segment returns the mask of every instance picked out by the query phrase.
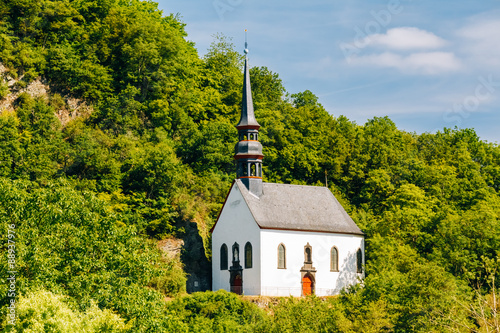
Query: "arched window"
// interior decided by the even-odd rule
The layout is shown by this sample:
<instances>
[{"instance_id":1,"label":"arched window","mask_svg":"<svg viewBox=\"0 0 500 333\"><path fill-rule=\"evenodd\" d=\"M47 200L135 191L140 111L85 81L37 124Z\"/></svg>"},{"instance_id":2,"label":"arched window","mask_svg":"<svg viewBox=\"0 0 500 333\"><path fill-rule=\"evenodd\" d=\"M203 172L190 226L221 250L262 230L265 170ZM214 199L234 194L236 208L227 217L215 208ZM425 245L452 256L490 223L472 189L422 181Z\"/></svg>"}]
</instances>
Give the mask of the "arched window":
<instances>
[{"instance_id":1,"label":"arched window","mask_svg":"<svg viewBox=\"0 0 500 333\"><path fill-rule=\"evenodd\" d=\"M333 272L337 272L339 271L338 264L338 250L335 246L331 248L331 271Z\"/></svg>"},{"instance_id":2,"label":"arched window","mask_svg":"<svg viewBox=\"0 0 500 333\"><path fill-rule=\"evenodd\" d=\"M252 132L250 135L250 140L254 140L254 135Z\"/></svg>"},{"instance_id":3,"label":"arched window","mask_svg":"<svg viewBox=\"0 0 500 333\"><path fill-rule=\"evenodd\" d=\"M361 249L358 249L357 252L357 273L362 273L363 257Z\"/></svg>"},{"instance_id":4,"label":"arched window","mask_svg":"<svg viewBox=\"0 0 500 333\"><path fill-rule=\"evenodd\" d=\"M251 172L250 176L256 176L256 165L257 164L253 163L251 165Z\"/></svg>"},{"instance_id":5,"label":"arched window","mask_svg":"<svg viewBox=\"0 0 500 333\"><path fill-rule=\"evenodd\" d=\"M239 162L238 161L237 168L237 172L238 176L242 176L243 174L243 163Z\"/></svg>"},{"instance_id":6,"label":"arched window","mask_svg":"<svg viewBox=\"0 0 500 333\"><path fill-rule=\"evenodd\" d=\"M247 242L245 246L245 268L252 268L252 246L250 242Z\"/></svg>"},{"instance_id":7,"label":"arched window","mask_svg":"<svg viewBox=\"0 0 500 333\"><path fill-rule=\"evenodd\" d=\"M281 243L278 247L278 269L286 269L286 250L284 245L282 244Z\"/></svg>"},{"instance_id":8,"label":"arched window","mask_svg":"<svg viewBox=\"0 0 500 333\"><path fill-rule=\"evenodd\" d=\"M228 268L228 249L226 245L227 244L222 244L220 251L220 269L223 270L227 270Z\"/></svg>"}]
</instances>

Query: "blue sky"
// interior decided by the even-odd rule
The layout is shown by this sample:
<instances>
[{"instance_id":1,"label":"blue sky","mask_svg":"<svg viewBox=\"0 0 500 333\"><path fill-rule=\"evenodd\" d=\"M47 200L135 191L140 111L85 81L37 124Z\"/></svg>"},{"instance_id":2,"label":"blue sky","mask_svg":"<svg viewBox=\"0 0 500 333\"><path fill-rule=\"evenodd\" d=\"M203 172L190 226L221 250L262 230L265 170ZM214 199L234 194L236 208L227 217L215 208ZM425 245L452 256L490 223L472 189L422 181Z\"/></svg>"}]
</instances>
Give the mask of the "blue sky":
<instances>
[{"instance_id":1,"label":"blue sky","mask_svg":"<svg viewBox=\"0 0 500 333\"><path fill-rule=\"evenodd\" d=\"M389 116L401 130L418 133L439 131L445 127L474 128L482 140L500 143L500 0L465 1L391 0L362 1L358 0L315 0L309 1L285 0L176 0L159 0L159 7L166 13L178 13L186 24L187 38L195 43L200 55L204 55L214 39L213 34L222 33L231 38L237 49L244 51L244 29L248 29L250 66L264 66L279 74L288 92L293 93L310 90L319 97L319 102L334 116L344 115L360 125L374 117Z\"/></svg>"}]
</instances>

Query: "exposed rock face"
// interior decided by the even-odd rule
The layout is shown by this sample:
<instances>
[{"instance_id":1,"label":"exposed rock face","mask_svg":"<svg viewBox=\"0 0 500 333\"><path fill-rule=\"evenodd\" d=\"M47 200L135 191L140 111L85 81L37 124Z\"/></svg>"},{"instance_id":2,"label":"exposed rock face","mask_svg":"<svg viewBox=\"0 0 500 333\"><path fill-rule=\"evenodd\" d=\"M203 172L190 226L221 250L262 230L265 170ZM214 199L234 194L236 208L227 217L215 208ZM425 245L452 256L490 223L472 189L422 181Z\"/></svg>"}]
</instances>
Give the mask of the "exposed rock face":
<instances>
[{"instance_id":1,"label":"exposed rock face","mask_svg":"<svg viewBox=\"0 0 500 333\"><path fill-rule=\"evenodd\" d=\"M14 103L18 97L22 93L26 93L33 97L37 97L48 98L50 91L49 86L43 83L40 78L33 81L24 88L17 88L16 85L22 78L22 76L17 79L15 79L9 75L9 72L7 68L0 63L0 83L5 83L6 82L10 91L7 96L0 100L0 112L7 111L14 111Z\"/></svg>"},{"instance_id":2,"label":"exposed rock face","mask_svg":"<svg viewBox=\"0 0 500 333\"><path fill-rule=\"evenodd\" d=\"M184 239L170 238L165 239L158 242L158 246L167 258L181 261L187 276L186 289L188 293L211 290L211 265L206 256L203 245L203 241L198 232L197 224L194 222L186 222L186 233Z\"/></svg>"},{"instance_id":3,"label":"exposed rock face","mask_svg":"<svg viewBox=\"0 0 500 333\"><path fill-rule=\"evenodd\" d=\"M186 290L188 293L211 290L212 281L211 270L211 265L206 256L202 237L200 236L197 223L193 222L188 222L185 227L186 233L184 239L184 246L181 255L181 259L184 265L184 269L187 274Z\"/></svg>"},{"instance_id":4,"label":"exposed rock face","mask_svg":"<svg viewBox=\"0 0 500 333\"><path fill-rule=\"evenodd\" d=\"M21 93L25 93L35 98L42 98L48 101L52 92L49 85L43 80L39 78L29 83L26 87L22 88L17 87L15 84L22 80L23 75L16 79L9 75L8 69L0 63L0 84L8 83L9 93L2 100L0 97L0 113L7 111L13 111L15 102ZM64 126L71 120L81 116L87 116L91 114L94 108L81 100L67 96L62 96L64 103L56 110L55 114Z\"/></svg>"},{"instance_id":5,"label":"exposed rock face","mask_svg":"<svg viewBox=\"0 0 500 333\"><path fill-rule=\"evenodd\" d=\"M182 239L172 238L168 238L162 240L158 242L158 246L159 248L167 258L172 259L180 259L181 252L184 245L184 241Z\"/></svg>"},{"instance_id":6,"label":"exposed rock face","mask_svg":"<svg viewBox=\"0 0 500 333\"><path fill-rule=\"evenodd\" d=\"M78 117L86 117L90 115L93 111L93 107L86 104L86 103L78 99L69 97L65 99L66 103L65 107L58 110L56 114L64 127L69 121Z\"/></svg>"}]
</instances>

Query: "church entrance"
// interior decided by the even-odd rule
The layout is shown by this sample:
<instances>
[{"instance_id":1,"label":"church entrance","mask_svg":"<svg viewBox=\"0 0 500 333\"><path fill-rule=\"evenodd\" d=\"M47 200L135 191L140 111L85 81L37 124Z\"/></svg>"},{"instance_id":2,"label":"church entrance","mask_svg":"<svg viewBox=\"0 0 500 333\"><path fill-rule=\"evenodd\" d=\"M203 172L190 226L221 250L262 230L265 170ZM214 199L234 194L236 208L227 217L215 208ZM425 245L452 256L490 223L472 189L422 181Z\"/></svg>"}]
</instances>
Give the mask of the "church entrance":
<instances>
[{"instance_id":1,"label":"church entrance","mask_svg":"<svg viewBox=\"0 0 500 333\"><path fill-rule=\"evenodd\" d=\"M231 288L231 292L241 295L242 293L242 278L240 274L237 274L232 281Z\"/></svg>"},{"instance_id":2,"label":"church entrance","mask_svg":"<svg viewBox=\"0 0 500 333\"><path fill-rule=\"evenodd\" d=\"M235 242L232 247L232 255L233 259L232 261L232 265L229 270L230 272L230 291L237 294L241 295L243 291L242 286L242 268L240 264L239 257L239 244Z\"/></svg>"},{"instance_id":3,"label":"church entrance","mask_svg":"<svg viewBox=\"0 0 500 333\"><path fill-rule=\"evenodd\" d=\"M310 275L308 274L306 274L302 279L302 295L305 296L310 295L313 293L314 289L314 284L312 279Z\"/></svg>"},{"instance_id":4,"label":"church entrance","mask_svg":"<svg viewBox=\"0 0 500 333\"><path fill-rule=\"evenodd\" d=\"M310 295L314 293L314 287L316 269L311 265L313 264L312 259L312 247L308 242L304 247L304 265L301 269L302 283L302 296Z\"/></svg>"}]
</instances>

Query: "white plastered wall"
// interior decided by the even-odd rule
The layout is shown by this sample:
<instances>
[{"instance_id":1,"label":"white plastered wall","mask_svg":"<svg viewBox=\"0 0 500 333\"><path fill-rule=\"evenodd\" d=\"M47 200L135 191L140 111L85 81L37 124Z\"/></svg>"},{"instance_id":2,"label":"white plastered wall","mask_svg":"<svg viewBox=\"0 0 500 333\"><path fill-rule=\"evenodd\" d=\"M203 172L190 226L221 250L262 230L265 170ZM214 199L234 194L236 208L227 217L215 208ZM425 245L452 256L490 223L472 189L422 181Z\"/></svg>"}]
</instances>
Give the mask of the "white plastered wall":
<instances>
[{"instance_id":1,"label":"white plastered wall","mask_svg":"<svg viewBox=\"0 0 500 333\"><path fill-rule=\"evenodd\" d=\"M261 271L261 294L272 296L301 296L302 292L301 281L301 269L304 265L304 247L308 242L312 247L312 263L316 270L315 277L315 294L319 296L334 295L339 293L341 289L358 282L358 277L363 279L363 274L357 274L356 257L357 250L361 248L363 255L363 266L364 264L364 240L362 236L354 235L278 230L269 230L261 230L261 260L262 264ZM339 259L339 272L330 272L330 251L333 246L337 246ZM280 243L284 243L286 250L286 269L278 269L278 247Z\"/></svg>"},{"instance_id":2,"label":"white plastered wall","mask_svg":"<svg viewBox=\"0 0 500 333\"><path fill-rule=\"evenodd\" d=\"M243 269L242 277L243 285L243 294L248 295L259 295L260 291L260 285L261 267L259 261L261 256L260 249L260 243L259 228L254 219L236 183L234 183L230 191L217 223L212 233L212 290L216 291L220 289L230 291L230 275L229 270L220 270L220 249L223 243L227 244L228 252L228 269L232 263L232 247L235 242L239 244L240 256L240 264ZM247 242L251 242L253 253L253 263L252 268L245 268L244 249Z\"/></svg>"}]
</instances>

